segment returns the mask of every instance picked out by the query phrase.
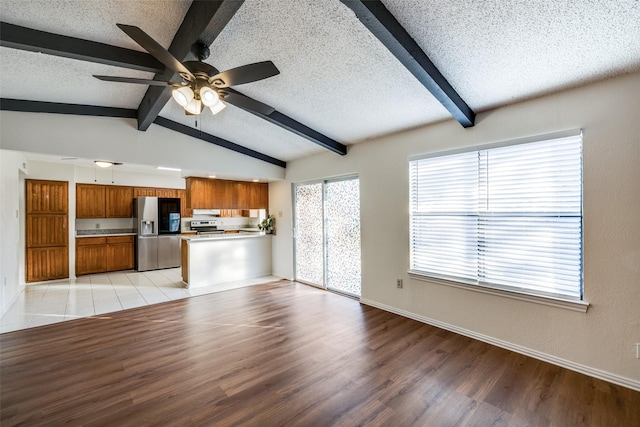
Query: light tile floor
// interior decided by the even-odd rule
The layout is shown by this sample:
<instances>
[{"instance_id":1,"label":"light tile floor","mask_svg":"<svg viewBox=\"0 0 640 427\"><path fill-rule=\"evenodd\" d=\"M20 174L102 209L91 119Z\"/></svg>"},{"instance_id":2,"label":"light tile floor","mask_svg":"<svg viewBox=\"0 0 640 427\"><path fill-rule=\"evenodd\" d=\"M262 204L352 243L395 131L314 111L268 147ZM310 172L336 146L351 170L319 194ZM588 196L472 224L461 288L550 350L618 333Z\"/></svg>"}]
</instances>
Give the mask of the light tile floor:
<instances>
[{"instance_id":1,"label":"light tile floor","mask_svg":"<svg viewBox=\"0 0 640 427\"><path fill-rule=\"evenodd\" d=\"M82 276L74 280L59 281L28 285L20 297L9 309L0 321L0 333L23 329L148 305L179 299L280 280L277 276L269 276L193 289L186 289L182 282L180 268L144 272L128 271Z\"/></svg>"}]
</instances>

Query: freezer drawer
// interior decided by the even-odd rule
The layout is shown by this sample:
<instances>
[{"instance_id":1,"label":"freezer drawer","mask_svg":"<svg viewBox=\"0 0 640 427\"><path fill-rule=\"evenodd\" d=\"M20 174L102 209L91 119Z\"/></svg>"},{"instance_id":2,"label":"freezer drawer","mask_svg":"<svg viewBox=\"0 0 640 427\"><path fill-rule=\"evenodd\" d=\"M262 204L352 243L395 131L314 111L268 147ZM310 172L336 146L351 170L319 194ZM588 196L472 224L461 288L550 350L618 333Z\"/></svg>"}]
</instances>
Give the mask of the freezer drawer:
<instances>
[{"instance_id":1,"label":"freezer drawer","mask_svg":"<svg viewBox=\"0 0 640 427\"><path fill-rule=\"evenodd\" d=\"M141 271L153 270L158 268L158 240L157 236L144 237L138 236L136 248L136 270Z\"/></svg>"},{"instance_id":2,"label":"freezer drawer","mask_svg":"<svg viewBox=\"0 0 640 427\"><path fill-rule=\"evenodd\" d=\"M181 264L181 256L180 235L160 235L158 238L158 268L166 268L179 267Z\"/></svg>"}]
</instances>

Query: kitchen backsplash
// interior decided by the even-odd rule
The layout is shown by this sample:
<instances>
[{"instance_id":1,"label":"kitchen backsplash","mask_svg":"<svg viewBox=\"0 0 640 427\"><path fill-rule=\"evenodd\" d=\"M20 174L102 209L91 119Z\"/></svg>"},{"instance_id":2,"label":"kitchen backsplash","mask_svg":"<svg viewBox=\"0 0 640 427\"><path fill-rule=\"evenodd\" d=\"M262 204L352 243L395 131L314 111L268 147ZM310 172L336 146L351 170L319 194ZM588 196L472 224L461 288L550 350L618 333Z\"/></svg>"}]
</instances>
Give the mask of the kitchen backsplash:
<instances>
[{"instance_id":1,"label":"kitchen backsplash","mask_svg":"<svg viewBox=\"0 0 640 427\"><path fill-rule=\"evenodd\" d=\"M216 220L220 229L228 229L250 227L256 227L260 221L260 218L238 217L222 217L207 215L194 215L193 218L183 218L181 226L182 231L186 231L190 230L190 220Z\"/></svg>"},{"instance_id":2,"label":"kitchen backsplash","mask_svg":"<svg viewBox=\"0 0 640 427\"><path fill-rule=\"evenodd\" d=\"M77 230L85 230L108 229L134 229L134 222L133 218L101 218L99 219L76 219L75 224Z\"/></svg>"}]
</instances>

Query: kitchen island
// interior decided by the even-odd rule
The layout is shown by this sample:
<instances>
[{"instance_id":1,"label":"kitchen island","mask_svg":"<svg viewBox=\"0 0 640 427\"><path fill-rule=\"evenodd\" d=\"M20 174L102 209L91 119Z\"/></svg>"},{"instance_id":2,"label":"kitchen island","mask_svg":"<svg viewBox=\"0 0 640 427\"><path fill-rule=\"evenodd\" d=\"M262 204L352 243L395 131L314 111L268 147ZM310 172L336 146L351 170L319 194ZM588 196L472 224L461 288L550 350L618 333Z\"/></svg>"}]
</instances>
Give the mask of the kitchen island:
<instances>
[{"instance_id":1,"label":"kitchen island","mask_svg":"<svg viewBox=\"0 0 640 427\"><path fill-rule=\"evenodd\" d=\"M247 234L186 235L182 235L182 279L188 289L195 288L260 277L270 275L272 270L271 235L262 233L249 233Z\"/></svg>"}]
</instances>

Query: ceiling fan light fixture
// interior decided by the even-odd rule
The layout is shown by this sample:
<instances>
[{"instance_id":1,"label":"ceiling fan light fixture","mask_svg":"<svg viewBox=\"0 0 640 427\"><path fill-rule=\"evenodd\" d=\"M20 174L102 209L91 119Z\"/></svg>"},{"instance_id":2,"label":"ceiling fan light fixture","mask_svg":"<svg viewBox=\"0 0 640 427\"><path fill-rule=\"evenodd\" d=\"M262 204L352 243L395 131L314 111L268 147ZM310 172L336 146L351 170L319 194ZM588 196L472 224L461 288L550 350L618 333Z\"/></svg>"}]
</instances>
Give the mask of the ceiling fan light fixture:
<instances>
[{"instance_id":1,"label":"ceiling fan light fixture","mask_svg":"<svg viewBox=\"0 0 640 427\"><path fill-rule=\"evenodd\" d=\"M209 107L210 110L213 115L214 115L222 111L226 106L223 102L219 101L217 103L212 106Z\"/></svg>"},{"instance_id":2,"label":"ceiling fan light fixture","mask_svg":"<svg viewBox=\"0 0 640 427\"><path fill-rule=\"evenodd\" d=\"M216 91L215 91L209 87L203 86L199 92L200 98L203 104L208 107L211 107L215 105L219 102L219 97Z\"/></svg>"},{"instance_id":3,"label":"ceiling fan light fixture","mask_svg":"<svg viewBox=\"0 0 640 427\"><path fill-rule=\"evenodd\" d=\"M194 99L194 93L192 89L187 86L177 88L172 91L172 97L178 104L184 108L186 108L189 103Z\"/></svg>"},{"instance_id":4,"label":"ceiling fan light fixture","mask_svg":"<svg viewBox=\"0 0 640 427\"><path fill-rule=\"evenodd\" d=\"M114 163L107 161L95 160L94 162L96 166L103 168L108 168L114 165L112 164Z\"/></svg>"},{"instance_id":5,"label":"ceiling fan light fixture","mask_svg":"<svg viewBox=\"0 0 640 427\"><path fill-rule=\"evenodd\" d=\"M190 114L195 115L199 115L202 113L203 107L202 103L200 99L193 99L183 108Z\"/></svg>"}]
</instances>

